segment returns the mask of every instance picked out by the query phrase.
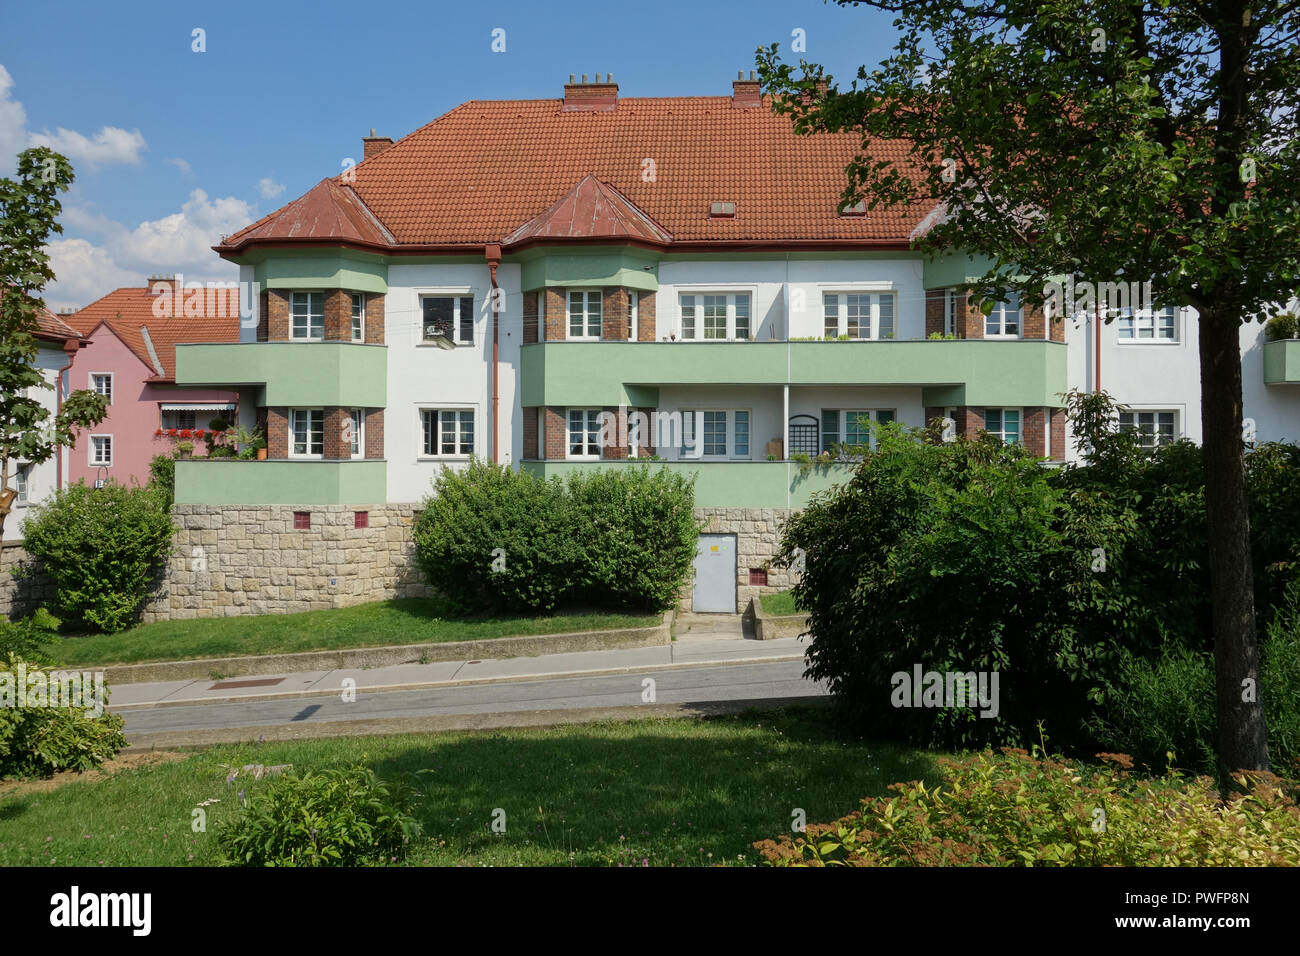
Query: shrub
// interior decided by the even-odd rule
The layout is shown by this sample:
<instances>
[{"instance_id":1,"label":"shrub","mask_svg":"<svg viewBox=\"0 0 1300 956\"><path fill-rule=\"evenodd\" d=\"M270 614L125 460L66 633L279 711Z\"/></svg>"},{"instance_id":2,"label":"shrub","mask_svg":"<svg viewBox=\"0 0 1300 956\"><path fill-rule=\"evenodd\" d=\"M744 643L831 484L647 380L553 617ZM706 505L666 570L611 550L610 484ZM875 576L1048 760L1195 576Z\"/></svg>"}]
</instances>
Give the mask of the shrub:
<instances>
[{"instance_id":1,"label":"shrub","mask_svg":"<svg viewBox=\"0 0 1300 956\"><path fill-rule=\"evenodd\" d=\"M107 632L119 631L131 625L148 596L156 574L169 547L173 530L165 493L154 486L130 488L111 481L99 490L78 482L34 507L24 526L25 549L40 560L55 589L54 609L72 622Z\"/></svg>"},{"instance_id":2,"label":"shrub","mask_svg":"<svg viewBox=\"0 0 1300 956\"><path fill-rule=\"evenodd\" d=\"M0 663L14 657L42 666L51 665L55 663L49 652L59 641L57 630L60 622L43 609L39 609L35 614L18 621L0 620Z\"/></svg>"},{"instance_id":3,"label":"shrub","mask_svg":"<svg viewBox=\"0 0 1300 956\"><path fill-rule=\"evenodd\" d=\"M579 546L573 532L571 511L558 481L544 481L510 468L474 460L461 472L444 469L436 480L434 494L427 498L414 528L417 562L434 588L465 610L552 611L579 567Z\"/></svg>"},{"instance_id":4,"label":"shrub","mask_svg":"<svg viewBox=\"0 0 1300 956\"><path fill-rule=\"evenodd\" d=\"M175 455L156 455L151 459L149 467L149 484L155 487L164 495L169 510L174 501L175 465Z\"/></svg>"},{"instance_id":5,"label":"shrub","mask_svg":"<svg viewBox=\"0 0 1300 956\"><path fill-rule=\"evenodd\" d=\"M271 780L265 790L255 794L239 816L220 830L217 839L229 865L258 866L347 866L387 862L404 855L410 840L418 836L422 828L410 814L414 794L408 787L380 782L369 768L357 766L348 769L300 772L293 770Z\"/></svg>"},{"instance_id":6,"label":"shrub","mask_svg":"<svg viewBox=\"0 0 1300 956\"><path fill-rule=\"evenodd\" d=\"M1135 778L1124 770L1130 759L1123 754L1107 755L1118 768L1087 766L1055 759L1036 759L1019 750L940 759L944 780L941 787L928 788L921 782L891 785L897 796L864 800L862 810L829 825L808 825L805 837L755 843L766 861L779 865L920 866L1264 866L1300 864L1300 812L1284 781L1270 774L1243 775L1237 780L1244 790L1221 802L1208 777L1189 779L1173 774L1158 780Z\"/></svg>"},{"instance_id":7,"label":"shrub","mask_svg":"<svg viewBox=\"0 0 1300 956\"><path fill-rule=\"evenodd\" d=\"M49 686L58 682L58 671L47 671L35 662L27 662L16 655L0 659L0 776L44 777L63 770L85 771L99 766L127 745L121 716L105 712L88 717L86 709L95 706L83 697L82 706L74 706L60 695L60 706L28 705L28 693L34 691L38 682L46 687L45 700L50 701ZM21 707L17 699L18 680L24 673L28 684Z\"/></svg>"},{"instance_id":8,"label":"shrub","mask_svg":"<svg viewBox=\"0 0 1300 956\"><path fill-rule=\"evenodd\" d=\"M1282 312L1268 320L1265 327L1265 334L1269 341L1300 338L1300 317L1294 313Z\"/></svg>"},{"instance_id":9,"label":"shrub","mask_svg":"<svg viewBox=\"0 0 1300 956\"><path fill-rule=\"evenodd\" d=\"M607 470L571 473L566 488L582 548L581 582L588 600L595 604L663 610L673 605L693 563L698 530L693 514L693 480L665 469L626 466Z\"/></svg>"}]
</instances>

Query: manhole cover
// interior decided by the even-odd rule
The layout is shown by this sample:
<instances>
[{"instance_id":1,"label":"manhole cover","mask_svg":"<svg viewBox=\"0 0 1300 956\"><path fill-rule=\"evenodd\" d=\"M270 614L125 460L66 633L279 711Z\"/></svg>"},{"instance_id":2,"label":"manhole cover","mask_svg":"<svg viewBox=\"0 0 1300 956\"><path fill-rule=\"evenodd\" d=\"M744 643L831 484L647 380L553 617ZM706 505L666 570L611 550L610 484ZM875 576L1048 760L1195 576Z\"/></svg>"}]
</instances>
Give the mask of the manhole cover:
<instances>
[{"instance_id":1,"label":"manhole cover","mask_svg":"<svg viewBox=\"0 0 1300 956\"><path fill-rule=\"evenodd\" d=\"M254 687L273 686L282 683L285 678L270 678L268 679L236 680L219 682L212 685L210 689L228 689Z\"/></svg>"}]
</instances>

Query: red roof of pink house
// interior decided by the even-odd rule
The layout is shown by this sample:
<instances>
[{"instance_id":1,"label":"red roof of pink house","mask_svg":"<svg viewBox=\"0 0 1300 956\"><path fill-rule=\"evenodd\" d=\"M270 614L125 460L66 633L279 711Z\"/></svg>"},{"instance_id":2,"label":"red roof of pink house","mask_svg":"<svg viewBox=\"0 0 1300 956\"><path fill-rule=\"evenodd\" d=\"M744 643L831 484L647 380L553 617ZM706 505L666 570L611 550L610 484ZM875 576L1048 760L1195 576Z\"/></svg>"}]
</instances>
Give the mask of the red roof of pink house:
<instances>
[{"instance_id":1,"label":"red roof of pink house","mask_svg":"<svg viewBox=\"0 0 1300 956\"><path fill-rule=\"evenodd\" d=\"M473 101L462 104L267 217L224 240L216 250L233 256L255 243L329 240L400 251L481 246L521 238L584 238L584 228L604 237L662 242L657 233L666 233L674 244L777 244L904 245L934 203L875 210L864 216L842 216L837 207L847 180L845 167L864 149L858 134L795 135L790 118L772 113L767 98L748 108L733 105L732 97L619 98L611 108L581 109L560 99ZM904 164L909 150L901 141L874 141L866 146L868 155ZM711 202L735 202L735 217L709 217Z\"/></svg>"},{"instance_id":2,"label":"red roof of pink house","mask_svg":"<svg viewBox=\"0 0 1300 956\"><path fill-rule=\"evenodd\" d=\"M154 313L161 299L152 289L162 287L163 283L154 283L148 288L119 288L66 318L76 329L93 340L96 328L104 324L154 373L145 380L168 381L175 376L175 345L190 342L238 342L240 325L238 289L203 290L203 316L185 316L184 297L179 307L160 309L162 317ZM183 290L186 296L201 290Z\"/></svg>"}]
</instances>

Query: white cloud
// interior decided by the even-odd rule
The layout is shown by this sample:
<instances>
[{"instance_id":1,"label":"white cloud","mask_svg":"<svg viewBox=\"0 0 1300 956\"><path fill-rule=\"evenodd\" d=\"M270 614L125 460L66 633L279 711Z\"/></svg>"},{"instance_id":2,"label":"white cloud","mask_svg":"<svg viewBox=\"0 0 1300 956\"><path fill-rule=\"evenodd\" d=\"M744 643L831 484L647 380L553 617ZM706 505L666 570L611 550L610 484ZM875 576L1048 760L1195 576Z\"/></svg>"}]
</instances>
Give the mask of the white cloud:
<instances>
[{"instance_id":1,"label":"white cloud","mask_svg":"<svg viewBox=\"0 0 1300 956\"><path fill-rule=\"evenodd\" d=\"M269 177L264 177L258 183L258 187L261 197L267 199L273 199L282 193L286 187L282 184L276 183Z\"/></svg>"},{"instance_id":2,"label":"white cloud","mask_svg":"<svg viewBox=\"0 0 1300 956\"><path fill-rule=\"evenodd\" d=\"M85 239L57 239L48 245L57 279L46 290L46 301L50 308L81 307L120 286L143 286L149 275L183 273L186 281L224 281L238 278L238 267L219 258L210 246L258 218L255 206L234 197L210 199L202 189L194 189L179 212L129 228L83 207L68 207L63 214L64 224L103 238L98 244Z\"/></svg>"},{"instance_id":3,"label":"white cloud","mask_svg":"<svg viewBox=\"0 0 1300 956\"><path fill-rule=\"evenodd\" d=\"M93 168L104 165L122 164L139 165L141 152L148 147L139 130L127 131L118 127L102 127L91 139L78 132L61 127L53 134L46 132L29 134L29 145L34 146L47 146L66 156L74 164L83 163Z\"/></svg>"},{"instance_id":4,"label":"white cloud","mask_svg":"<svg viewBox=\"0 0 1300 956\"><path fill-rule=\"evenodd\" d=\"M173 165L183 173L187 175L192 175L192 169L190 164L183 158L176 157L174 158L168 158L163 161Z\"/></svg>"},{"instance_id":5,"label":"white cloud","mask_svg":"<svg viewBox=\"0 0 1300 956\"><path fill-rule=\"evenodd\" d=\"M16 156L26 145L26 115L23 105L10 97L13 86L12 78L3 65L0 65L0 175L10 175L16 168Z\"/></svg>"}]
</instances>

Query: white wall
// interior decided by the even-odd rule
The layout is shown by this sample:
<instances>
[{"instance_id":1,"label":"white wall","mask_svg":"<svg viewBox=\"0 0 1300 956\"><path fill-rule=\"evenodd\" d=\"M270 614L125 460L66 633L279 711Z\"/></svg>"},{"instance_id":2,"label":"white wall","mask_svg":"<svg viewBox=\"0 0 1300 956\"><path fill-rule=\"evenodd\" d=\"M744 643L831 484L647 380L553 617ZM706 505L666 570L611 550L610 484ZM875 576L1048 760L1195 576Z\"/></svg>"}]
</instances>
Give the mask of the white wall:
<instances>
[{"instance_id":1,"label":"white wall","mask_svg":"<svg viewBox=\"0 0 1300 956\"><path fill-rule=\"evenodd\" d=\"M53 455L43 463L28 466L28 502L20 505L16 499L11 512L6 519L4 532L6 540L18 540L22 538L21 527L31 505L41 502L54 491L58 483L58 455ZM38 347L35 364L46 381L55 384L60 380L59 371L67 362L67 355L59 345L38 339ZM58 393L55 388L32 388L27 391L28 397L37 400L49 413L45 425L52 424L57 409ZM14 463L10 462L9 488L15 488ZM66 457L73 452L65 448L63 452L65 482L67 473ZM78 354L78 361L85 361L84 351Z\"/></svg>"}]
</instances>

